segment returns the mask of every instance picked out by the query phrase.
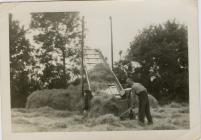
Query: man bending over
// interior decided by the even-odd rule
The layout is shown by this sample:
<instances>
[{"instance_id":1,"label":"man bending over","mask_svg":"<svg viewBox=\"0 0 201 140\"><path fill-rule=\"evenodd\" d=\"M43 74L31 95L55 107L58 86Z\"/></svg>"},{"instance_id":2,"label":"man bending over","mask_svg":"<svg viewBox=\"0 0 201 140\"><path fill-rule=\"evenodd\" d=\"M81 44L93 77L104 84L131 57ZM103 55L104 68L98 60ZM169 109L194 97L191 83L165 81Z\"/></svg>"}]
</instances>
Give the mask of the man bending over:
<instances>
[{"instance_id":1,"label":"man bending over","mask_svg":"<svg viewBox=\"0 0 201 140\"><path fill-rule=\"evenodd\" d=\"M150 111L150 107L149 103L147 90L142 84L134 82L131 78L128 78L126 82L127 82L127 83L131 88L131 90L132 94L136 94L131 96L134 97L136 95L138 96L139 102L139 108L138 115L139 123L140 125L144 125L144 121L145 115L148 121L148 124L153 124L152 116L151 115ZM132 97L131 100L131 107L134 102L134 100Z\"/></svg>"}]
</instances>

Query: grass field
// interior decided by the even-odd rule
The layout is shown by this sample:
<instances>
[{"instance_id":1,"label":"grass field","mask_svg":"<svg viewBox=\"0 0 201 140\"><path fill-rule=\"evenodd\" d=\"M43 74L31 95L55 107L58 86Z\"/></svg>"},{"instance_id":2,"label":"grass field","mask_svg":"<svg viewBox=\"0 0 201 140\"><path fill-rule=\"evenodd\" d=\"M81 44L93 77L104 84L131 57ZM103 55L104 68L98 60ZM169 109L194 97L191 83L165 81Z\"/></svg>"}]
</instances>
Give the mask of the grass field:
<instances>
[{"instance_id":1,"label":"grass field","mask_svg":"<svg viewBox=\"0 0 201 140\"><path fill-rule=\"evenodd\" d=\"M147 125L143 127L138 124L136 120L131 120L127 119L122 121L117 117L111 114L107 114L96 117L87 117L83 115L79 112L67 111L56 110L49 107L45 107L33 109L25 109L20 108L12 109L12 132L43 132L50 131L54 132L77 131L117 131L140 130L166 130L185 129L189 129L189 109L187 104L170 103L172 104L167 105L157 108L151 110L152 115L154 120L154 125Z\"/></svg>"}]
</instances>

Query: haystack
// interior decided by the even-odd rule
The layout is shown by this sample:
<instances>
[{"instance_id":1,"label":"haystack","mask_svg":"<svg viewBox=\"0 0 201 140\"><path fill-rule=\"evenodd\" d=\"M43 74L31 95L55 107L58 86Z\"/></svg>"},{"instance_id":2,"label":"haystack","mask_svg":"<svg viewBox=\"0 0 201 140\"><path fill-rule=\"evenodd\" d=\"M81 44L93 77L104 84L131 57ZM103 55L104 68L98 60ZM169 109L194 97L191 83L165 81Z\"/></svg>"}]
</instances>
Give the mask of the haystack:
<instances>
[{"instance_id":1,"label":"haystack","mask_svg":"<svg viewBox=\"0 0 201 140\"><path fill-rule=\"evenodd\" d=\"M46 106L53 107L51 108L62 110L73 110L81 108L80 87L75 87L71 86L67 89L54 89L48 90L48 89L36 91L29 95L27 99L26 108L38 108Z\"/></svg>"},{"instance_id":2,"label":"haystack","mask_svg":"<svg viewBox=\"0 0 201 140\"><path fill-rule=\"evenodd\" d=\"M158 100L153 96L150 94L148 94L149 103L152 108L158 108L159 106Z\"/></svg>"}]
</instances>

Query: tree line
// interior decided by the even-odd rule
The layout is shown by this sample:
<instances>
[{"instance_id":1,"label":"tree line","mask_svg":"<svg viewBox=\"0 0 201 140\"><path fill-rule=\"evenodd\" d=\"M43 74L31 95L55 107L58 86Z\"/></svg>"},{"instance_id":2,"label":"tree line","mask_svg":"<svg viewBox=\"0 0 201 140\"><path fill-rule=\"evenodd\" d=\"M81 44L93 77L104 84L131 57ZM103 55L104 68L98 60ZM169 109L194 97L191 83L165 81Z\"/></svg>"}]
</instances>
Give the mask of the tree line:
<instances>
[{"instance_id":1,"label":"tree line","mask_svg":"<svg viewBox=\"0 0 201 140\"><path fill-rule=\"evenodd\" d=\"M131 77L134 81L139 82L146 86L149 92L158 99L160 103L165 103L173 101L184 102L188 102L189 98L189 87L188 52L188 40L187 27L186 25L177 23L176 20L169 20L163 24L151 25L145 28L138 33L134 39L130 44L130 48L128 49L126 54L124 58L117 62L116 62L114 71L122 84L125 85L126 77ZM135 62L134 67L131 62ZM120 52L120 58L122 53Z\"/></svg>"},{"instance_id":2,"label":"tree line","mask_svg":"<svg viewBox=\"0 0 201 140\"><path fill-rule=\"evenodd\" d=\"M9 15L9 28L10 56L10 71L11 93L11 107L24 107L25 105L27 96L33 91L42 89L46 88L50 89L57 88L67 88L69 84L73 82L73 80L79 77L80 70L79 72L80 55L79 51L81 38L81 22L79 12L55 12L51 13L31 13L31 21L28 29L26 29L20 25L20 22L14 19L12 14ZM32 38L27 37L28 34L31 34Z\"/></svg>"}]
</instances>

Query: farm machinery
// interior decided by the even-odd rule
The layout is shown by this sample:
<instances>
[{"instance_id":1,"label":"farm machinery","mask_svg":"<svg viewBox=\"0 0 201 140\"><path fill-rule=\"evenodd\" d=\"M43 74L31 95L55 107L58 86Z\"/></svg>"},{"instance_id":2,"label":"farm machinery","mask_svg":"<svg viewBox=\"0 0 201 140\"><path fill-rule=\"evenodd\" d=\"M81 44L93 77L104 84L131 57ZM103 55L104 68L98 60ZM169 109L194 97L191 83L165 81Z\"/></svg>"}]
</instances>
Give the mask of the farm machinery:
<instances>
[{"instance_id":1,"label":"farm machinery","mask_svg":"<svg viewBox=\"0 0 201 140\"><path fill-rule=\"evenodd\" d=\"M104 95L113 96L117 101L118 99L118 103L121 107L121 111L118 116L121 116L127 112L129 112L128 111L130 107L130 99L131 93L130 95L129 89L125 90L120 83L118 79L110 67L100 50L88 48L84 48L86 49L83 49L82 62L82 93L84 101L84 107L83 107L85 111L90 110L90 102L93 97L98 96L106 96Z\"/></svg>"}]
</instances>

